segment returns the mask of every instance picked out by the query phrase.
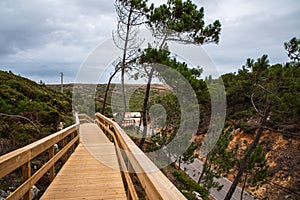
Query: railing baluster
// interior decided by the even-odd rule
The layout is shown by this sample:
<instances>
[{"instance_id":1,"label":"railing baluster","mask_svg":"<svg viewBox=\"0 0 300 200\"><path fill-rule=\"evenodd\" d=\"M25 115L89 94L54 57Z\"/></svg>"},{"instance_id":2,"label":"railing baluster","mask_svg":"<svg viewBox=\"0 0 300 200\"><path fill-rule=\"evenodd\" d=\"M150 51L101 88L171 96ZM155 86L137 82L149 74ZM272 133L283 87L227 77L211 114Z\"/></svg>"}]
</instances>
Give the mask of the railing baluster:
<instances>
[{"instance_id":1,"label":"railing baluster","mask_svg":"<svg viewBox=\"0 0 300 200\"><path fill-rule=\"evenodd\" d=\"M75 134L73 131L71 134L71 142L74 138ZM73 146L72 144L71 150L73 154L75 148L75 144Z\"/></svg>"},{"instance_id":2,"label":"railing baluster","mask_svg":"<svg viewBox=\"0 0 300 200\"><path fill-rule=\"evenodd\" d=\"M67 159L67 152L62 156L62 160L63 164L66 163ZM62 141L62 148L64 148L66 146L67 142L67 138L64 138Z\"/></svg>"},{"instance_id":3,"label":"railing baluster","mask_svg":"<svg viewBox=\"0 0 300 200\"><path fill-rule=\"evenodd\" d=\"M24 182L31 177L31 162L29 161L30 162L26 162L22 167L22 176L23 182ZM31 190L30 190L26 192L23 197L23 200L31 200Z\"/></svg>"},{"instance_id":4,"label":"railing baluster","mask_svg":"<svg viewBox=\"0 0 300 200\"><path fill-rule=\"evenodd\" d=\"M53 165L50 169L49 171L50 175L50 181L51 183L54 179L55 175L55 165ZM53 146L51 147L50 147L48 151L49 151L49 160L54 157L54 152L55 154L54 149L55 151L54 146Z\"/></svg>"}]
</instances>

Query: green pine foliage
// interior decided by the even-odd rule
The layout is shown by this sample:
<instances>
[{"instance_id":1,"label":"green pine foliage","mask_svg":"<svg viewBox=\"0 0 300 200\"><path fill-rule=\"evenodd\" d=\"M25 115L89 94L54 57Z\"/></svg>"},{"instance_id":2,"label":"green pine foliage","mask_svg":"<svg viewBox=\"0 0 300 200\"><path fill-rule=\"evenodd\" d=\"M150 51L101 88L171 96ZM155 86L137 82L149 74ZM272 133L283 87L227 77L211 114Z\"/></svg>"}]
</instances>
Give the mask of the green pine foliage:
<instances>
[{"instance_id":1,"label":"green pine foliage","mask_svg":"<svg viewBox=\"0 0 300 200\"><path fill-rule=\"evenodd\" d=\"M216 143L213 149L209 152L203 165L203 169L201 173L200 177L198 181L201 184L208 190L212 188L214 188L221 189L223 186L217 182L214 181L214 178L218 178L221 176L225 176L229 173L230 169L234 168L238 163L238 161L236 157L238 146L232 149L228 149L228 147L233 138L232 132L233 128L232 127L230 128L222 131L222 133Z\"/></svg>"},{"instance_id":2,"label":"green pine foliage","mask_svg":"<svg viewBox=\"0 0 300 200\"><path fill-rule=\"evenodd\" d=\"M230 73L222 76L225 85L227 97L227 121L234 122L236 126L240 127L246 130L253 131L258 127L258 124L252 123L253 119L259 119L259 118L251 102L251 97L253 94L253 100L258 110L263 110L268 105L270 105L270 116L267 125L273 129L297 133L300 129L299 123L300 103L300 98L299 94L300 90L300 72L299 63L290 62L292 63L270 65L266 55L264 55L256 61L248 59L246 65L236 73ZM293 136L287 134L287 136Z\"/></svg>"},{"instance_id":3,"label":"green pine foliage","mask_svg":"<svg viewBox=\"0 0 300 200\"><path fill-rule=\"evenodd\" d=\"M176 170L170 167L169 166L169 170L173 173L172 174L176 179L176 185L181 192L185 195L187 199L195 200L197 199L193 193L194 191L199 193L201 195L202 199L209 199L208 196L208 190L207 190L201 186L196 182L189 177L186 173L180 170Z\"/></svg>"},{"instance_id":4,"label":"green pine foliage","mask_svg":"<svg viewBox=\"0 0 300 200\"><path fill-rule=\"evenodd\" d=\"M207 43L218 43L221 30L221 24L219 20L215 20L212 24L205 26L204 15L204 7L198 8L193 2L189 0L185 1L179 0L168 0L167 3L155 8L153 5L150 9L150 14L147 15L149 21L149 25L153 31L154 36L158 38L162 38L166 35L169 35L167 40L171 40L182 43L204 44ZM177 34L180 33L180 35Z\"/></svg>"},{"instance_id":5,"label":"green pine foliage","mask_svg":"<svg viewBox=\"0 0 300 200\"><path fill-rule=\"evenodd\" d=\"M252 153L249 159L247 166L247 172L246 170L247 178L247 184L251 186L259 186L266 182L265 178L268 176L268 171L269 167L267 163L266 156L261 145L260 145L256 147L256 148Z\"/></svg>"},{"instance_id":6,"label":"green pine foliage","mask_svg":"<svg viewBox=\"0 0 300 200\"><path fill-rule=\"evenodd\" d=\"M289 58L295 62L299 62L300 60L300 39L295 37L294 37L288 42L284 43L285 48L288 54Z\"/></svg>"}]
</instances>

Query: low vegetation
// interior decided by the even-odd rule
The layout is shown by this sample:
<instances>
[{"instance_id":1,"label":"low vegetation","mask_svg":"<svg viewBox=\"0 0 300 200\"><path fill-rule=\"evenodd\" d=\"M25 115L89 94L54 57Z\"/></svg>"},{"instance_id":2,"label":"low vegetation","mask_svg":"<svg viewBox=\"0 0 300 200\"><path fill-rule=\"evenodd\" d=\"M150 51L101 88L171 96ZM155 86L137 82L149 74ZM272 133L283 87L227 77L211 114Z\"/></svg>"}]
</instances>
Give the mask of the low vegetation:
<instances>
[{"instance_id":1,"label":"low vegetation","mask_svg":"<svg viewBox=\"0 0 300 200\"><path fill-rule=\"evenodd\" d=\"M0 155L4 154L33 142L57 131L61 121L65 127L73 123L71 99L65 95L59 93L43 85L41 85L20 76L15 75L11 72L0 71L0 149Z\"/></svg>"}]
</instances>

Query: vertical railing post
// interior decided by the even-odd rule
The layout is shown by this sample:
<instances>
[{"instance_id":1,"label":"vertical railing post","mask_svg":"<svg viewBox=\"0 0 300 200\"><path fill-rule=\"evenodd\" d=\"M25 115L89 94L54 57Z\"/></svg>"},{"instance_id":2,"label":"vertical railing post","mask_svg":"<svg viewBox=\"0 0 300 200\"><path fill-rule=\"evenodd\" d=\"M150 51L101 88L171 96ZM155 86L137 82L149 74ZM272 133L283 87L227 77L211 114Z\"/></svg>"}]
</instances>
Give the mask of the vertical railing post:
<instances>
[{"instance_id":1,"label":"vertical railing post","mask_svg":"<svg viewBox=\"0 0 300 200\"><path fill-rule=\"evenodd\" d=\"M128 173L130 177L130 178L133 182L134 173L133 175L133 168L130 162L129 157L128 158L128 162L127 167ZM129 197L131 197L128 199L132 199L132 193L131 195L130 191L128 187L128 192L127 192ZM126 173L125 171L124 173Z\"/></svg>"},{"instance_id":2,"label":"vertical railing post","mask_svg":"<svg viewBox=\"0 0 300 200\"><path fill-rule=\"evenodd\" d=\"M29 161L23 165L22 168L22 176L23 182L24 182L31 177L31 161ZM31 200L31 189L28 189L30 190L26 192L23 197L23 200Z\"/></svg>"},{"instance_id":3,"label":"vertical railing post","mask_svg":"<svg viewBox=\"0 0 300 200\"><path fill-rule=\"evenodd\" d=\"M63 164L65 164L67 160L67 152L62 156L62 160ZM67 142L67 138L66 137L62 140L62 144L63 148L66 146Z\"/></svg>"},{"instance_id":4,"label":"vertical railing post","mask_svg":"<svg viewBox=\"0 0 300 200\"><path fill-rule=\"evenodd\" d=\"M71 141L74 139L75 135L75 133L73 131L71 134ZM75 143L74 143L71 148L72 154L74 151L75 147Z\"/></svg>"},{"instance_id":5,"label":"vertical railing post","mask_svg":"<svg viewBox=\"0 0 300 200\"><path fill-rule=\"evenodd\" d=\"M50 181L51 183L54 179L55 173L55 164L49 169L50 177ZM49 160L54 157L55 151L54 146L51 146L48 151L49 153Z\"/></svg>"}]
</instances>

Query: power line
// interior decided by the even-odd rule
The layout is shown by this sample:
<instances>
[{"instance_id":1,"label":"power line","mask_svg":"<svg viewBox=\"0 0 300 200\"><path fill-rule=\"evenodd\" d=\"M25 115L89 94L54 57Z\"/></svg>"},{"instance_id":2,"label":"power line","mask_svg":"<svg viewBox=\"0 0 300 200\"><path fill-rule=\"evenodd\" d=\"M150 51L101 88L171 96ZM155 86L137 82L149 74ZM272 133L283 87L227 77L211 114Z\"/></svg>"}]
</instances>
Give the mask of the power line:
<instances>
[{"instance_id":1,"label":"power line","mask_svg":"<svg viewBox=\"0 0 300 200\"><path fill-rule=\"evenodd\" d=\"M60 72L61 78L61 93L63 93L63 76L64 76L63 72Z\"/></svg>"}]
</instances>

